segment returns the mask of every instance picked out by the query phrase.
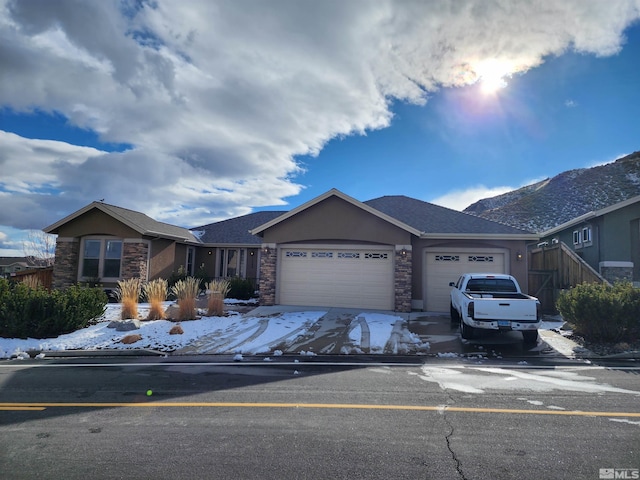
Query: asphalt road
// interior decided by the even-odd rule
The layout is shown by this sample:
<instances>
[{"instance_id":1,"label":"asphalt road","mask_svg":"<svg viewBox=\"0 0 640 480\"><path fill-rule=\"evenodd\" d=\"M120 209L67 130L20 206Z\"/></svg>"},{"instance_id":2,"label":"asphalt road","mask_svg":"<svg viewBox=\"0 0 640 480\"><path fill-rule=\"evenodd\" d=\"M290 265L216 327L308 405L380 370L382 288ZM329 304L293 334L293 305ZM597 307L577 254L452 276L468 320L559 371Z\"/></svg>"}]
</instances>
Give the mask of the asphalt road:
<instances>
[{"instance_id":1,"label":"asphalt road","mask_svg":"<svg viewBox=\"0 0 640 480\"><path fill-rule=\"evenodd\" d=\"M635 363L607 366L565 361L562 365L511 361L427 360L418 363L330 365L315 359L303 362L285 358L269 363L201 363L202 359L124 358L113 364L114 359L0 362L0 479L79 479L94 478L161 479L513 479L599 479L601 468L640 468L640 367Z\"/></svg>"}]
</instances>

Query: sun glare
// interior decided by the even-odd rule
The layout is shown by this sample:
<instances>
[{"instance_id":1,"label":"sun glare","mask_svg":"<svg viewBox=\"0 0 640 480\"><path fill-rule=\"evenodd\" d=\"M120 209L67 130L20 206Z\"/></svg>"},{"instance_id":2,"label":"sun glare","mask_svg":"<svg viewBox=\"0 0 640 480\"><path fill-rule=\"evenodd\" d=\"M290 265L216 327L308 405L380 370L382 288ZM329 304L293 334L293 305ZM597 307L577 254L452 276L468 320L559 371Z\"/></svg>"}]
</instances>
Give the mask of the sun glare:
<instances>
[{"instance_id":1,"label":"sun glare","mask_svg":"<svg viewBox=\"0 0 640 480\"><path fill-rule=\"evenodd\" d=\"M506 79L512 73L509 65L505 62L491 59L481 62L474 68L479 82L482 93L489 95L490 94L494 94L508 85Z\"/></svg>"}]
</instances>

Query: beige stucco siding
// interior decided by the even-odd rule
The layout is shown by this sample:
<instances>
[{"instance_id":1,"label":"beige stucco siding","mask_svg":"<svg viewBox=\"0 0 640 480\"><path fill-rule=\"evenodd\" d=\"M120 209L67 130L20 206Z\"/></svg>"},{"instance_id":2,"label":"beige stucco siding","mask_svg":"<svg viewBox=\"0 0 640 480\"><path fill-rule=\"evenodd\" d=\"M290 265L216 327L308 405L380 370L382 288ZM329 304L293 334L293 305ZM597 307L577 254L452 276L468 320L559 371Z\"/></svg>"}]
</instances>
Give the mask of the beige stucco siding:
<instances>
[{"instance_id":1,"label":"beige stucco siding","mask_svg":"<svg viewBox=\"0 0 640 480\"><path fill-rule=\"evenodd\" d=\"M175 242L165 239L153 239L151 242L151 254L149 272L149 279L164 278L168 278L174 270Z\"/></svg>"},{"instance_id":2,"label":"beige stucco siding","mask_svg":"<svg viewBox=\"0 0 640 480\"><path fill-rule=\"evenodd\" d=\"M275 225L264 232L264 242L277 244L284 243L296 243L312 241L330 241L372 243L391 245L410 244L411 240L411 234L374 215L367 212L337 197L330 197L325 200Z\"/></svg>"},{"instance_id":3,"label":"beige stucco siding","mask_svg":"<svg viewBox=\"0 0 640 480\"><path fill-rule=\"evenodd\" d=\"M61 237L81 237L91 235L108 235L120 238L132 238L141 237L138 232L101 211L95 209L84 214L61 226L58 230L57 234Z\"/></svg>"},{"instance_id":4,"label":"beige stucco siding","mask_svg":"<svg viewBox=\"0 0 640 480\"><path fill-rule=\"evenodd\" d=\"M453 248L466 249L504 249L507 256L505 259L506 273L513 275L518 281L525 292L528 288L528 275L526 261L526 242L521 240L495 240L471 239L467 240L461 239L416 239L413 244L412 269L413 274L412 281L412 298L419 303L425 300L424 296L425 288L424 282L426 277L424 257L427 248L438 248L449 249ZM518 252L523 256L520 260L517 256Z\"/></svg>"}]
</instances>

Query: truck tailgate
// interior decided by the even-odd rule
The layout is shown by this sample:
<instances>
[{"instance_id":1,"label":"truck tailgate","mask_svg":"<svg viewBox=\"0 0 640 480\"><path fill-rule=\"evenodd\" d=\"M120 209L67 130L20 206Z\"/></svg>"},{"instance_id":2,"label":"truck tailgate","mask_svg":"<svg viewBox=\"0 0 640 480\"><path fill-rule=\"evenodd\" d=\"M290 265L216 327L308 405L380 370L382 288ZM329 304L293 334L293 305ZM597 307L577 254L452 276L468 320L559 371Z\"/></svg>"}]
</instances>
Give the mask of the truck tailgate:
<instances>
[{"instance_id":1,"label":"truck tailgate","mask_svg":"<svg viewBox=\"0 0 640 480\"><path fill-rule=\"evenodd\" d=\"M474 318L478 320L501 320L524 321L536 321L537 317L537 310L536 301L531 299L510 299L488 298L482 298L480 299L474 299Z\"/></svg>"}]
</instances>

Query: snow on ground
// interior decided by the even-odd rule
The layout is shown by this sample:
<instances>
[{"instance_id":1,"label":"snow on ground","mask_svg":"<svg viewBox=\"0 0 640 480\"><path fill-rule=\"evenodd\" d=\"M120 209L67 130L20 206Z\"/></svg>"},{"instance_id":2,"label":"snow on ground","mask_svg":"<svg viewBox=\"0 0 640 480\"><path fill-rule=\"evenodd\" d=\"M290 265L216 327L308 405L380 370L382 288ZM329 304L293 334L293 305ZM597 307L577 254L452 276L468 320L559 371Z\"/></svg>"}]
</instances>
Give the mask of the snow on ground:
<instances>
[{"instance_id":1,"label":"snow on ground","mask_svg":"<svg viewBox=\"0 0 640 480\"><path fill-rule=\"evenodd\" d=\"M166 352L171 352L189 346L196 350L199 343L206 345L206 352L210 354L223 353L250 354L271 353L278 355L278 346L285 345L306 334L309 330L326 312L322 311L290 312L266 318L253 317L229 311L227 317L202 317L197 320L179 322L185 333L171 336L168 331L177 323L165 320L151 321L141 321L141 329L124 332L107 326L112 320L120 320L121 304L108 304L105 314L98 323L75 332L48 339L12 339L0 338L0 358L29 358L28 351L33 356L39 352L52 352L70 350L112 350L150 349ZM370 326L371 353L381 353L399 316L367 313L362 315ZM130 344L121 343L122 338L131 334L140 334L143 340ZM144 319L150 306L143 303L138 306L139 317ZM360 336L354 336L353 344L360 346ZM238 303L231 300L224 300L229 304ZM168 301L165 306L172 304Z\"/></svg>"},{"instance_id":2,"label":"snow on ground","mask_svg":"<svg viewBox=\"0 0 640 480\"><path fill-rule=\"evenodd\" d=\"M195 353L248 355L255 354L282 354L280 348L307 334L313 325L328 312L321 311L290 312L268 317L253 317L249 314L242 315L233 311L222 317L202 317L197 320L180 322L184 334L170 335L169 330L177 323L163 320L155 321L143 321L139 330L123 332L107 326L111 321L120 319L121 304L108 304L105 314L98 323L72 333L49 339L10 339L0 338L0 358L30 358L40 352L52 352L70 350L113 350L150 349L165 352L171 352L188 347ZM429 342L422 343L418 336L398 327L403 318L394 315L368 312L356 316L349 336L352 347L342 353L362 353L364 348L370 353L383 353L387 347L395 351L401 344L414 344L417 351L429 351ZM132 344L121 344L121 339L127 335L136 333L142 335L142 340ZM554 319L542 325L543 329L559 328L564 322ZM138 306L139 318L145 318L150 306L143 303ZM369 333L363 332L363 324L357 319L361 317ZM225 303L231 305L239 302L226 298ZM166 302L165 307L173 303Z\"/></svg>"}]
</instances>

